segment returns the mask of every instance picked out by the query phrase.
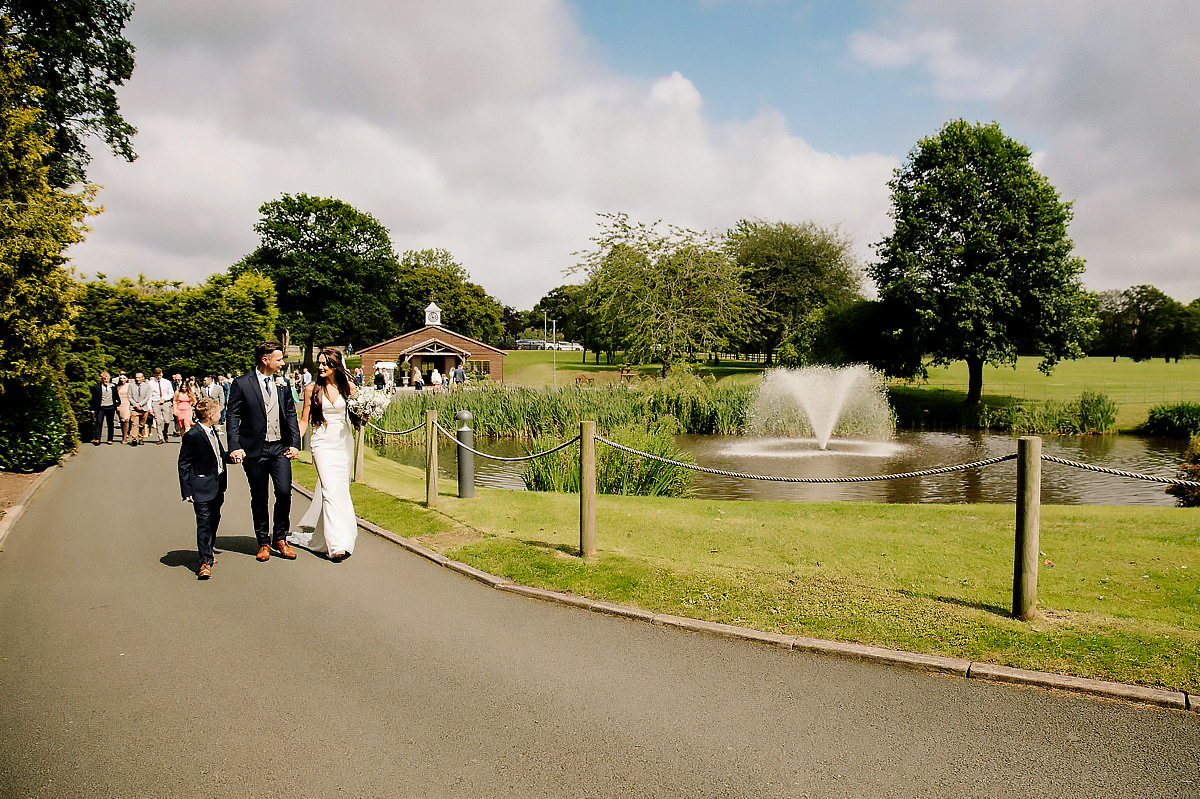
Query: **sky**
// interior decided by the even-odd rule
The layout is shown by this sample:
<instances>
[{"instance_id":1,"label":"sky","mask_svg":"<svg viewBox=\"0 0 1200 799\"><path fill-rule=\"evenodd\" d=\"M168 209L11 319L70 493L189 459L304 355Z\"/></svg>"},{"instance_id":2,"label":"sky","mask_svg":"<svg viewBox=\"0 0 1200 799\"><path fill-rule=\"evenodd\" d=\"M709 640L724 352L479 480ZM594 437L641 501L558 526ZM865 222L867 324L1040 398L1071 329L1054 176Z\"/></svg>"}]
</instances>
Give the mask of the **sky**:
<instances>
[{"instance_id":1,"label":"sky","mask_svg":"<svg viewBox=\"0 0 1200 799\"><path fill-rule=\"evenodd\" d=\"M742 219L817 223L847 235L862 266L875 259L874 245L891 232L888 180L921 138L934 135L951 119L997 123L1033 151L1033 162L1075 210L1069 233L1087 266L1082 282L1094 292L1150 283L1184 303L1200 298L1200 17L1192 0L504 0L139 0L125 34L137 48L135 76L118 93L125 118L139 129L132 165L96 146L88 178L103 187L89 238L68 253L80 274L202 282L256 249L259 206L288 193L337 198L377 218L389 231L396 251L445 248L494 298L524 311L554 287L581 279L569 272L598 231L599 214L625 212L634 220L722 233Z\"/></svg>"}]
</instances>

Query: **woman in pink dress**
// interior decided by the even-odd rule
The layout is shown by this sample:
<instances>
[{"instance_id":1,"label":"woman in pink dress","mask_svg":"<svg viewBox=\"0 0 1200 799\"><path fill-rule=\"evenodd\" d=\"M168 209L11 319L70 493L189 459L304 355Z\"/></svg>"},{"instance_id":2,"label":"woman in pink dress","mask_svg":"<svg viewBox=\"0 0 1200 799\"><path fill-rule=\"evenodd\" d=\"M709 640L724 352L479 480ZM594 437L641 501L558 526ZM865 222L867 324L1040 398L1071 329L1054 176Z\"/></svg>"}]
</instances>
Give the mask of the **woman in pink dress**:
<instances>
[{"instance_id":1,"label":"woman in pink dress","mask_svg":"<svg viewBox=\"0 0 1200 799\"><path fill-rule=\"evenodd\" d=\"M174 400L175 417L180 433L185 433L194 425L193 418L193 410L197 397L194 377L188 377L180 386L175 393Z\"/></svg>"},{"instance_id":2,"label":"woman in pink dress","mask_svg":"<svg viewBox=\"0 0 1200 799\"><path fill-rule=\"evenodd\" d=\"M122 443L128 443L129 439L131 416L131 408L129 400L129 387L126 375L123 373L118 377L117 384L118 403L117 410L122 432Z\"/></svg>"}]
</instances>

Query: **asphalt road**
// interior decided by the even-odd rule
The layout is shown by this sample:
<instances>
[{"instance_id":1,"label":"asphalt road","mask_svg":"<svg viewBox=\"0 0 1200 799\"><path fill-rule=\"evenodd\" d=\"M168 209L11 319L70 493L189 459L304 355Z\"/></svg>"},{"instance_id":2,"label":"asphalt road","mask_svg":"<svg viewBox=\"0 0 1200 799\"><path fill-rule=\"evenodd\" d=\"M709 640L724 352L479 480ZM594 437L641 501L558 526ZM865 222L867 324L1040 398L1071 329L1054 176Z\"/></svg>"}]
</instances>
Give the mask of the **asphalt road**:
<instances>
[{"instance_id":1,"label":"asphalt road","mask_svg":"<svg viewBox=\"0 0 1200 799\"><path fill-rule=\"evenodd\" d=\"M191 508L178 500L174 445L87 447L43 488L0 551L0 796L7 797L942 797L1200 797L1200 714L787 652L619 619L495 591L362 532L355 556L338 565L301 551L298 561L255 561L245 481L234 468L213 580L197 582ZM307 501L297 496L292 517L298 519Z\"/></svg>"}]
</instances>

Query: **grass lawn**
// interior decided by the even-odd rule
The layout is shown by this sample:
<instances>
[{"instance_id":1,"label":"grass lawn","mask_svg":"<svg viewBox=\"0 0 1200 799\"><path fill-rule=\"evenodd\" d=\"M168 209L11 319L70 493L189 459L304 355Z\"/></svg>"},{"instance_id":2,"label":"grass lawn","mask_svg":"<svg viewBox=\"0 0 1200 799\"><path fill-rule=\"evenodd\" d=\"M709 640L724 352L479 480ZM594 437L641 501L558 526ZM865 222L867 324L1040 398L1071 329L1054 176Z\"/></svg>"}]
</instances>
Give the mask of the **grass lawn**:
<instances>
[{"instance_id":1,"label":"grass lawn","mask_svg":"<svg viewBox=\"0 0 1200 799\"><path fill-rule=\"evenodd\" d=\"M984 366L983 389L985 395L1034 400L1049 399L1061 401L1075 399L1085 390L1106 393L1118 406L1118 426L1123 429L1129 429L1145 421L1151 407L1165 403L1200 402L1200 359L1184 359L1177 363L1158 360L1135 362L1127 358L1089 358L1059 363L1049 376L1037 371L1038 357L1020 357L1015 368ZM965 394L967 386L967 369L964 361L944 367L931 368L925 390L947 390Z\"/></svg>"},{"instance_id":2,"label":"grass lawn","mask_svg":"<svg viewBox=\"0 0 1200 799\"><path fill-rule=\"evenodd\" d=\"M357 511L361 516L480 569L532 586L573 593L650 610L789 634L846 641L1200 693L1200 509L1043 506L1038 616L1030 624L1011 619L1014 508L997 505L800 504L602 496L597 500L598 556L585 562L578 557L578 496L477 489L477 499L458 500L453 480L442 479L437 509L424 508L425 474L367 452L365 484L352 487ZM297 463L296 478L312 486L313 468Z\"/></svg>"},{"instance_id":3,"label":"grass lawn","mask_svg":"<svg viewBox=\"0 0 1200 799\"><path fill-rule=\"evenodd\" d=\"M585 353L565 351L517 350L507 352L504 363L505 383L528 387L561 386L574 384L578 377L591 380L593 386L621 383L622 356L618 352L616 364L608 364L602 354L597 365L595 353L587 352L587 363L582 362ZM739 361L723 361L720 366L704 365L697 371L702 375L711 375L720 380L732 380L736 382L756 382L763 369L763 364ZM645 364L632 367L638 376L655 377L661 375L661 366L657 364Z\"/></svg>"}]
</instances>

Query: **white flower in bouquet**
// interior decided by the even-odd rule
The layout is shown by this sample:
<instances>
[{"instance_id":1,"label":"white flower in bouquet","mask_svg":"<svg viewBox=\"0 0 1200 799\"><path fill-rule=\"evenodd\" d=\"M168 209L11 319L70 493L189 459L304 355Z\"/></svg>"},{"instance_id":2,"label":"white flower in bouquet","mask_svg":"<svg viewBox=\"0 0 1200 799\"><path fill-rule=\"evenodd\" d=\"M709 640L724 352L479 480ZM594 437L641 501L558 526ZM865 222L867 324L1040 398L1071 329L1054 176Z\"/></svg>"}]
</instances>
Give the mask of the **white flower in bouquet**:
<instances>
[{"instance_id":1,"label":"white flower in bouquet","mask_svg":"<svg viewBox=\"0 0 1200 799\"><path fill-rule=\"evenodd\" d=\"M362 425L381 418L391 399L386 392L371 387L363 386L348 400L347 408L353 422L357 425Z\"/></svg>"}]
</instances>

